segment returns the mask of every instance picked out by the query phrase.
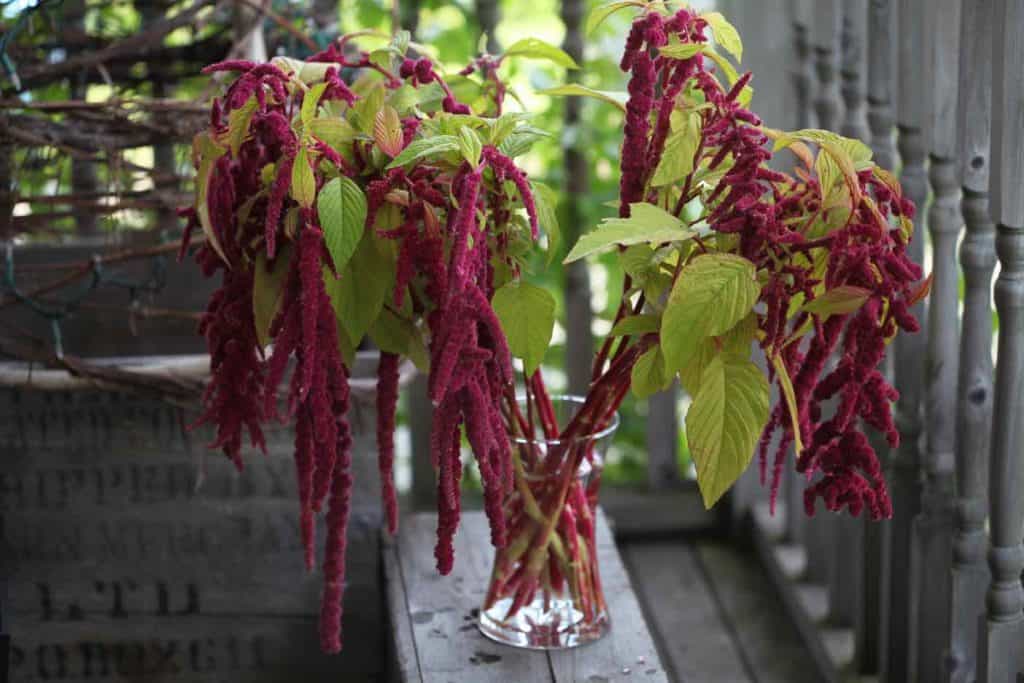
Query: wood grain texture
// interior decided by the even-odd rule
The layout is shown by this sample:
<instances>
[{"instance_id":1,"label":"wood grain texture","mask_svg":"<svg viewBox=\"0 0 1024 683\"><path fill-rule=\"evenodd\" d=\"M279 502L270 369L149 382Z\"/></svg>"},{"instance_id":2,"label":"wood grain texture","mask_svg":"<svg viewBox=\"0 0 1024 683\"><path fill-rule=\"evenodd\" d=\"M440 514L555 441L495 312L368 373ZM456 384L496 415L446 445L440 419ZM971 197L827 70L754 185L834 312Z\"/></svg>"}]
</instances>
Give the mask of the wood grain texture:
<instances>
[{"instance_id":1,"label":"wood grain texture","mask_svg":"<svg viewBox=\"0 0 1024 683\"><path fill-rule=\"evenodd\" d=\"M967 230L958 255L964 279L962 330L957 397L956 466L956 531L953 544L952 594L950 604L951 626L951 682L968 683L976 676L979 617L984 613L984 595L990 578L985 558L989 451L993 402L992 315L991 287L995 262L995 228L989 216L988 198L993 19L991 0L964 0L962 7L962 20L959 81L959 158L963 190L961 209Z\"/></svg>"},{"instance_id":2,"label":"wood grain texture","mask_svg":"<svg viewBox=\"0 0 1024 683\"><path fill-rule=\"evenodd\" d=\"M637 587L642 602L661 639L661 645L674 680L689 681L696 683L724 681L744 682L753 680L743 661L742 655L730 634L715 602L708 581L691 549L679 544L654 542L627 546L626 557L634 573L642 573L645 581Z\"/></svg>"},{"instance_id":3,"label":"wood grain texture","mask_svg":"<svg viewBox=\"0 0 1024 683\"><path fill-rule=\"evenodd\" d=\"M996 0L994 4L996 29L993 44L992 151L991 190L992 198L992 218L997 223L1018 228L1024 227L1024 192L1020 191L1021 180L1024 176L1024 99L1021 94L1024 90L1024 71L1020 68L1024 60L1024 42L1019 38L1024 27L1024 2L1017 0Z\"/></svg>"},{"instance_id":4,"label":"wood grain texture","mask_svg":"<svg viewBox=\"0 0 1024 683\"><path fill-rule=\"evenodd\" d=\"M841 94L843 99L845 113L841 130L843 135L867 141L869 133L865 116L866 48L867 34L867 0L845 0L842 5L840 44L840 60Z\"/></svg>"},{"instance_id":5,"label":"wood grain texture","mask_svg":"<svg viewBox=\"0 0 1024 683\"><path fill-rule=\"evenodd\" d=\"M481 513L464 513L455 540L456 565L448 577L439 576L434 566L433 552L436 518L433 514L418 514L404 518L399 536L393 546L385 546L385 568L388 573L388 605L392 623L401 626L393 631L400 662L397 680L430 682L465 681L621 681L638 680L659 682L668 680L602 513L599 517L598 538L602 579L612 621L612 632L600 641L578 649L547 653L501 646L483 637L476 628L476 616L487 586L493 553L487 548L487 522Z\"/></svg>"},{"instance_id":6,"label":"wood grain texture","mask_svg":"<svg viewBox=\"0 0 1024 683\"><path fill-rule=\"evenodd\" d=\"M700 541L696 546L697 555L726 619L734 630L739 648L755 673L758 681L785 681L795 683L817 681L818 677L808 669L805 663L807 654L793 625L788 620L780 600L764 581L763 572L756 556L751 553L739 551L728 545Z\"/></svg>"},{"instance_id":7,"label":"wood grain texture","mask_svg":"<svg viewBox=\"0 0 1024 683\"><path fill-rule=\"evenodd\" d=\"M814 16L810 40L815 56L814 61L817 78L817 87L814 102L818 127L833 131L838 125L842 103L839 94L837 81L838 51L840 12L838 0L820 0L814 4Z\"/></svg>"}]
</instances>

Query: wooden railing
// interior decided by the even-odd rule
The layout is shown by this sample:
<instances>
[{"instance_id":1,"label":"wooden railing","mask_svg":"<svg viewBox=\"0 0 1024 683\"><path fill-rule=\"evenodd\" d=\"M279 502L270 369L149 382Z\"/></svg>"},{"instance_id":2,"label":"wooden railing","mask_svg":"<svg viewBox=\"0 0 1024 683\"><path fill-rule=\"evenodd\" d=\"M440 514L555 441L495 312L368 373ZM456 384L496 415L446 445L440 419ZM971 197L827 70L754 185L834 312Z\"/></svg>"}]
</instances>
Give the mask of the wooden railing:
<instances>
[{"instance_id":1,"label":"wooden railing","mask_svg":"<svg viewBox=\"0 0 1024 683\"><path fill-rule=\"evenodd\" d=\"M934 277L932 296L915 311L924 324L922 333L897 339L888 358L901 396L897 407L902 446L884 454L896 515L887 523L856 522L823 513L805 521L798 494L805 484L790 473L782 519L770 519L763 504L749 503L754 538L826 680L840 680L847 674L872 675L887 683L950 681L1010 682L1024 677L1024 547L1024 403L1024 103L1020 94L1024 86L1024 0L820 0L814 3L791 1L795 124L834 128L845 135L868 136L880 166L898 171L906 194L916 203L914 256L927 262ZM993 275L998 256L1000 271L994 287L999 322L997 362L993 364ZM868 132L860 118L866 91Z\"/></svg>"}]
</instances>

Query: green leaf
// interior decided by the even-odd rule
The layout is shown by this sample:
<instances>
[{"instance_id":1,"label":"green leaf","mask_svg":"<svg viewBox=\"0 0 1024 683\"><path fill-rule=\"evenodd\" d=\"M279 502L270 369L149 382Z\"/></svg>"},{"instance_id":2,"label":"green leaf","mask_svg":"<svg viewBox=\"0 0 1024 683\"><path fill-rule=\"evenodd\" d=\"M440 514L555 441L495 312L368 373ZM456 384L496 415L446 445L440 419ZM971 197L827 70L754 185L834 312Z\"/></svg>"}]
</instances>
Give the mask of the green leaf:
<instances>
[{"instance_id":1,"label":"green leaf","mask_svg":"<svg viewBox=\"0 0 1024 683\"><path fill-rule=\"evenodd\" d=\"M453 135L439 135L413 141L396 157L388 164L387 169L399 167L423 159L431 159L447 153L459 150L459 140Z\"/></svg>"},{"instance_id":2,"label":"green leaf","mask_svg":"<svg viewBox=\"0 0 1024 683\"><path fill-rule=\"evenodd\" d=\"M286 277L289 270L291 251L290 245L284 244L279 249L269 269L265 252L261 251L257 253L254 267L253 306L254 322L259 344L265 346L270 343L269 330L280 307Z\"/></svg>"},{"instance_id":3,"label":"green leaf","mask_svg":"<svg viewBox=\"0 0 1024 683\"><path fill-rule=\"evenodd\" d=\"M719 12L709 12L701 15L708 23L714 34L715 42L735 58L738 62L742 60L742 56L743 48L741 39L739 34L735 27Z\"/></svg>"},{"instance_id":4,"label":"green leaf","mask_svg":"<svg viewBox=\"0 0 1024 683\"><path fill-rule=\"evenodd\" d=\"M307 208L312 206L316 195L316 182L313 170L310 164L306 148L300 146L296 154L292 168L291 196L302 206Z\"/></svg>"},{"instance_id":5,"label":"green leaf","mask_svg":"<svg viewBox=\"0 0 1024 683\"><path fill-rule=\"evenodd\" d=\"M541 90L540 94L556 96L581 96L594 98L611 104L617 107L625 113L625 104L629 97L626 92L596 90L579 84L567 84L557 87Z\"/></svg>"},{"instance_id":6,"label":"green leaf","mask_svg":"<svg viewBox=\"0 0 1024 683\"><path fill-rule=\"evenodd\" d=\"M690 239L695 233L687 228L678 218L654 205L642 202L631 204L631 214L629 218L607 218L594 230L580 237L564 261L567 264L592 254L608 250L617 245L626 246L647 243L653 245Z\"/></svg>"},{"instance_id":7,"label":"green leaf","mask_svg":"<svg viewBox=\"0 0 1024 683\"><path fill-rule=\"evenodd\" d=\"M327 272L325 277L327 290L334 310L348 339L357 346L381 312L387 299L393 292L395 277L395 257L392 244L376 237L373 230L366 230L346 268L336 280Z\"/></svg>"},{"instance_id":8,"label":"green leaf","mask_svg":"<svg viewBox=\"0 0 1024 683\"><path fill-rule=\"evenodd\" d=\"M239 108L231 111L228 116L228 140L230 149L233 156L238 156L240 148L248 134L252 118L258 105L255 95L253 95Z\"/></svg>"},{"instance_id":9,"label":"green leaf","mask_svg":"<svg viewBox=\"0 0 1024 683\"><path fill-rule=\"evenodd\" d=\"M705 45L702 51L706 56L714 61L725 77L728 85L731 86L738 80L738 74L734 66L724 57L708 46Z\"/></svg>"},{"instance_id":10,"label":"green leaf","mask_svg":"<svg viewBox=\"0 0 1024 683\"><path fill-rule=\"evenodd\" d=\"M385 306L369 330L369 336L377 347L383 352L403 355L407 355L412 344L418 337L417 328L412 322L399 316Z\"/></svg>"},{"instance_id":11,"label":"green leaf","mask_svg":"<svg viewBox=\"0 0 1024 683\"><path fill-rule=\"evenodd\" d=\"M792 382L782 357L778 355L773 355L772 360L777 380L787 407L791 422L796 454L803 452L803 447L799 421L798 407Z\"/></svg>"},{"instance_id":12,"label":"green leaf","mask_svg":"<svg viewBox=\"0 0 1024 683\"><path fill-rule=\"evenodd\" d=\"M667 139L661 159L651 181L652 185L656 187L670 184L690 174L694 168L694 160L700 141L700 116L694 111L687 112L673 111L671 115L671 133Z\"/></svg>"},{"instance_id":13,"label":"green leaf","mask_svg":"<svg viewBox=\"0 0 1024 683\"><path fill-rule=\"evenodd\" d=\"M361 189L349 177L341 176L333 179L323 186L317 198L317 211L326 246L331 256L337 272L342 272L358 246L363 233L366 220L367 206L366 198Z\"/></svg>"},{"instance_id":14,"label":"green leaf","mask_svg":"<svg viewBox=\"0 0 1024 683\"><path fill-rule=\"evenodd\" d=\"M704 371L710 361L721 353L737 356L750 357L751 345L756 338L757 324L757 315L752 312L723 335L716 337L708 337L698 342L689 360L679 371L681 383L691 397L697 394Z\"/></svg>"},{"instance_id":15,"label":"green leaf","mask_svg":"<svg viewBox=\"0 0 1024 683\"><path fill-rule=\"evenodd\" d=\"M645 334L658 332L660 327L660 316L648 314L643 314L623 317L612 329L609 335L613 337L624 336L637 336Z\"/></svg>"},{"instance_id":16,"label":"green leaf","mask_svg":"<svg viewBox=\"0 0 1024 683\"><path fill-rule=\"evenodd\" d=\"M195 207L201 226L209 244L225 263L228 262L215 230L209 213L208 194L211 174L215 163L226 151L213 140L209 133L204 132L195 136L193 140L193 156L199 160L195 181L196 189Z\"/></svg>"},{"instance_id":17,"label":"green leaf","mask_svg":"<svg viewBox=\"0 0 1024 683\"><path fill-rule=\"evenodd\" d=\"M382 108L386 95L384 86L381 82L372 88L359 100L354 104L352 112L352 120L358 130L367 135L373 136L377 113Z\"/></svg>"},{"instance_id":18,"label":"green leaf","mask_svg":"<svg viewBox=\"0 0 1024 683\"><path fill-rule=\"evenodd\" d=\"M557 196L553 189L541 182L530 182L533 191L538 219L539 228L547 235L548 265L552 260L560 245L562 237L556 209L557 205Z\"/></svg>"},{"instance_id":19,"label":"green leaf","mask_svg":"<svg viewBox=\"0 0 1024 683\"><path fill-rule=\"evenodd\" d=\"M756 269L753 263L737 255L717 253L698 256L682 269L668 299L662 320L661 340L668 370L673 373L684 367L699 350L699 344L704 338L721 335L728 331L751 311L759 296L760 288L756 278Z\"/></svg>"},{"instance_id":20,"label":"green leaf","mask_svg":"<svg viewBox=\"0 0 1024 683\"><path fill-rule=\"evenodd\" d=\"M309 129L311 134L325 143L336 151L340 151L355 139L357 132L345 118L331 118L321 117L313 120L310 124Z\"/></svg>"},{"instance_id":21,"label":"green leaf","mask_svg":"<svg viewBox=\"0 0 1024 683\"><path fill-rule=\"evenodd\" d=\"M570 69L579 69L574 59L561 49L534 37L528 37L520 40L512 44L505 52L505 56L518 56L549 61L557 65Z\"/></svg>"},{"instance_id":22,"label":"green leaf","mask_svg":"<svg viewBox=\"0 0 1024 683\"><path fill-rule=\"evenodd\" d=\"M543 360L552 335L555 318L555 300L544 288L519 281L513 281L498 289L493 296L492 304L507 338L511 354L524 360L524 369L527 376L531 376Z\"/></svg>"},{"instance_id":23,"label":"green leaf","mask_svg":"<svg viewBox=\"0 0 1024 683\"><path fill-rule=\"evenodd\" d=\"M660 346L654 346L646 351L637 360L631 372L631 387L634 394L641 399L645 399L656 393L665 389L671 384L672 376L665 373L664 360Z\"/></svg>"},{"instance_id":24,"label":"green leaf","mask_svg":"<svg viewBox=\"0 0 1024 683\"><path fill-rule=\"evenodd\" d=\"M659 50L660 54L664 56L680 60L684 60L692 58L697 54L703 52L705 47L703 43L678 43L662 46Z\"/></svg>"},{"instance_id":25,"label":"green leaf","mask_svg":"<svg viewBox=\"0 0 1024 683\"><path fill-rule=\"evenodd\" d=\"M375 116L374 131L374 138L377 145L384 153L393 158L401 154L403 142L403 129L398 113L394 108L384 104Z\"/></svg>"},{"instance_id":26,"label":"green leaf","mask_svg":"<svg viewBox=\"0 0 1024 683\"><path fill-rule=\"evenodd\" d=\"M623 270L635 280L644 280L652 272L657 271L656 251L647 244L631 245L619 253L619 257Z\"/></svg>"},{"instance_id":27,"label":"green leaf","mask_svg":"<svg viewBox=\"0 0 1024 683\"><path fill-rule=\"evenodd\" d=\"M482 142L476 132L468 126L464 126L458 130L458 142L460 152L465 160L474 168L479 166L482 149Z\"/></svg>"},{"instance_id":28,"label":"green leaf","mask_svg":"<svg viewBox=\"0 0 1024 683\"><path fill-rule=\"evenodd\" d=\"M685 419L687 440L697 468L697 480L706 507L710 508L732 485L749 464L761 432L768 419L769 401L769 388L765 376L751 360L726 354L714 357L704 371L699 390L693 398Z\"/></svg>"},{"instance_id":29,"label":"green leaf","mask_svg":"<svg viewBox=\"0 0 1024 683\"><path fill-rule=\"evenodd\" d=\"M513 158L517 157L528 151L537 140L546 137L552 137L549 133L533 126L519 126L498 144L498 149L506 156Z\"/></svg>"},{"instance_id":30,"label":"green leaf","mask_svg":"<svg viewBox=\"0 0 1024 683\"><path fill-rule=\"evenodd\" d=\"M305 130L308 131L311 123L315 118L320 99L327 87L327 83L318 83L312 87L305 93L300 112L300 120Z\"/></svg>"},{"instance_id":31,"label":"green leaf","mask_svg":"<svg viewBox=\"0 0 1024 683\"><path fill-rule=\"evenodd\" d=\"M857 311L867 300L871 294L870 290L850 285L841 285L827 291L813 300L805 304L802 308L803 312L819 315L824 319L831 315L848 314Z\"/></svg>"},{"instance_id":32,"label":"green leaf","mask_svg":"<svg viewBox=\"0 0 1024 683\"><path fill-rule=\"evenodd\" d=\"M642 7L646 4L640 0L622 0L605 5L594 9L588 17L585 28L585 34L588 35L598 28L607 18L616 12L629 7Z\"/></svg>"}]
</instances>

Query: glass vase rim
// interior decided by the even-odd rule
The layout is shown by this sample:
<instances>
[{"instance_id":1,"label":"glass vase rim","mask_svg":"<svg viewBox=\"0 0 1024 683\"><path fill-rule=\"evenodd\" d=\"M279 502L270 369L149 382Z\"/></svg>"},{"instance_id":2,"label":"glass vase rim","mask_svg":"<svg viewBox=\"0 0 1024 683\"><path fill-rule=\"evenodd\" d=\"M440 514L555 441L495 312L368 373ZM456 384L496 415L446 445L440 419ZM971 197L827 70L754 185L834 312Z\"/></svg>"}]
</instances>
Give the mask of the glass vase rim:
<instances>
[{"instance_id":1,"label":"glass vase rim","mask_svg":"<svg viewBox=\"0 0 1024 683\"><path fill-rule=\"evenodd\" d=\"M552 446L557 446L569 443L576 443L590 441L596 442L613 434L618 428L620 424L619 410L615 410L607 426L595 432L567 439L556 438L552 439L544 438L528 438L520 436L509 436L511 442L518 445L541 444ZM582 406L586 401L586 397L573 394L550 394L549 399L553 402L559 402L576 404ZM516 396L517 404L526 405L526 395L520 394Z\"/></svg>"}]
</instances>

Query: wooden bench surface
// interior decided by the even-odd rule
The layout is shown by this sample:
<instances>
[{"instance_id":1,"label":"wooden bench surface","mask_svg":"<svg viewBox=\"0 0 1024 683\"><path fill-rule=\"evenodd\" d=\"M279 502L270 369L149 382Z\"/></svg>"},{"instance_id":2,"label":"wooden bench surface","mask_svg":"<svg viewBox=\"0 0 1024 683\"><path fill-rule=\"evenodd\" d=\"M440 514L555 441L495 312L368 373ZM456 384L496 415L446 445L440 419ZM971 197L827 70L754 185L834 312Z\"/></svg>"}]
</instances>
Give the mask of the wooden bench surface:
<instances>
[{"instance_id":1,"label":"wooden bench surface","mask_svg":"<svg viewBox=\"0 0 1024 683\"><path fill-rule=\"evenodd\" d=\"M455 541L455 568L447 578L436 572L433 553L436 519L434 514L418 514L404 518L397 539L384 538L383 550L389 612L392 626L394 681L431 683L496 682L508 683L561 682L608 683L613 681L668 682L667 677L603 513L599 509L597 538L602 580L612 623L611 633L597 642L575 649L547 652L531 651L500 645L481 636L475 622L489 579L493 556L486 519L480 512L464 513Z\"/></svg>"}]
</instances>

